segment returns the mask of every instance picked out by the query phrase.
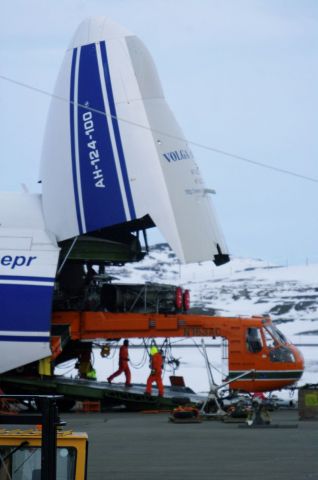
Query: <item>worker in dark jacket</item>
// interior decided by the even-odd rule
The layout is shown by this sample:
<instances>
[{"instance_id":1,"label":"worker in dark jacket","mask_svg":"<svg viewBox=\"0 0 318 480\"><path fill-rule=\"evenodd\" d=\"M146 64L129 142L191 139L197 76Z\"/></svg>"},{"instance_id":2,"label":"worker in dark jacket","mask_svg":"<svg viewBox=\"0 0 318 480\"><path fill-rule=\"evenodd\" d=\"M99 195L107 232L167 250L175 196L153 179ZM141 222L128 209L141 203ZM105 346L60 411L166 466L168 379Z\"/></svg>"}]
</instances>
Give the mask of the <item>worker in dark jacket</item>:
<instances>
[{"instance_id":1,"label":"worker in dark jacket","mask_svg":"<svg viewBox=\"0 0 318 480\"><path fill-rule=\"evenodd\" d=\"M131 386L131 374L129 366L129 359L128 348L129 342L126 338L126 340L124 340L123 344L120 348L119 357L119 367L117 371L107 378L108 383L111 383L113 379L123 373L125 374L126 380L125 385L127 386Z\"/></svg>"},{"instance_id":2,"label":"worker in dark jacket","mask_svg":"<svg viewBox=\"0 0 318 480\"><path fill-rule=\"evenodd\" d=\"M163 359L161 354L156 346L152 346L150 350L151 360L150 364L151 372L147 380L146 388L145 393L147 395L151 395L152 387L152 382L156 382L158 389L159 397L163 397L164 393L164 389L162 381L162 377Z\"/></svg>"}]
</instances>

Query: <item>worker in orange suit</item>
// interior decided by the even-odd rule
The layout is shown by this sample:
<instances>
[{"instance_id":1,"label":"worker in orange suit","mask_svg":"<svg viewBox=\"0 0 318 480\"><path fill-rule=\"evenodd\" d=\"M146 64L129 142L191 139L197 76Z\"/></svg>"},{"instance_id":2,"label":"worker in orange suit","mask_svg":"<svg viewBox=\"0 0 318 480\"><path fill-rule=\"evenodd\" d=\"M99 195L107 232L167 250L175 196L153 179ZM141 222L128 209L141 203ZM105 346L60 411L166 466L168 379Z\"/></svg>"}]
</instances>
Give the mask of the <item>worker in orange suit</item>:
<instances>
[{"instance_id":1,"label":"worker in orange suit","mask_svg":"<svg viewBox=\"0 0 318 480\"><path fill-rule=\"evenodd\" d=\"M163 359L161 354L156 346L152 346L150 350L151 360L150 366L151 372L147 380L146 388L145 393L147 395L151 395L152 387L152 382L156 382L158 389L159 397L163 397L164 393L164 389L162 381L162 377Z\"/></svg>"},{"instance_id":2,"label":"worker in orange suit","mask_svg":"<svg viewBox=\"0 0 318 480\"><path fill-rule=\"evenodd\" d=\"M131 374L129 366L129 355L128 350L129 342L126 338L126 340L124 340L123 344L120 348L119 357L119 366L118 370L113 373L112 375L107 378L108 383L111 383L113 379L123 373L125 374L126 380L125 384L127 387L131 386Z\"/></svg>"}]
</instances>

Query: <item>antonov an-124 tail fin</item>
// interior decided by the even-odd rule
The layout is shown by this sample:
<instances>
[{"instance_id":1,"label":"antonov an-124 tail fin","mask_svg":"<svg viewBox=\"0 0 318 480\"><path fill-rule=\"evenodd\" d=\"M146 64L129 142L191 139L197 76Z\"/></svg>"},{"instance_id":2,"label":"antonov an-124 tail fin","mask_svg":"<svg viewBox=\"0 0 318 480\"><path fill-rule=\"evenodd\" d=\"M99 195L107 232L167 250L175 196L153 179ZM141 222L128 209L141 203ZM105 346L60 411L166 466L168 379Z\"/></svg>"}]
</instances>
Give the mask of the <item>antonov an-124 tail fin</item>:
<instances>
[{"instance_id":1,"label":"antonov an-124 tail fin","mask_svg":"<svg viewBox=\"0 0 318 480\"><path fill-rule=\"evenodd\" d=\"M217 265L229 260L227 248L192 153L164 97L156 69L148 51L140 40L122 27L103 18L92 18L83 22L78 29L65 56L57 81L51 105L45 136L41 169L44 214L47 227L61 240L144 217L148 214L182 262L193 262L213 259Z\"/></svg>"}]
</instances>

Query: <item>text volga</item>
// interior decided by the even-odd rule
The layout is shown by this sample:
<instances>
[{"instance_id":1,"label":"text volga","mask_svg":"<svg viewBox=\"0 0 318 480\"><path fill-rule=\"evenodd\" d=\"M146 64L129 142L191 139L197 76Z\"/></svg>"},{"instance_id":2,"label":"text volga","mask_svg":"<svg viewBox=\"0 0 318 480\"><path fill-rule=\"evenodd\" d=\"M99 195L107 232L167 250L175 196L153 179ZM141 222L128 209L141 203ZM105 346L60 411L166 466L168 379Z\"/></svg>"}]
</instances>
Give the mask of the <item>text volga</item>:
<instances>
[{"instance_id":1,"label":"text volga","mask_svg":"<svg viewBox=\"0 0 318 480\"><path fill-rule=\"evenodd\" d=\"M169 163L186 159L190 159L192 158L192 154L186 150L176 150L171 152L165 153L163 155L164 157Z\"/></svg>"}]
</instances>

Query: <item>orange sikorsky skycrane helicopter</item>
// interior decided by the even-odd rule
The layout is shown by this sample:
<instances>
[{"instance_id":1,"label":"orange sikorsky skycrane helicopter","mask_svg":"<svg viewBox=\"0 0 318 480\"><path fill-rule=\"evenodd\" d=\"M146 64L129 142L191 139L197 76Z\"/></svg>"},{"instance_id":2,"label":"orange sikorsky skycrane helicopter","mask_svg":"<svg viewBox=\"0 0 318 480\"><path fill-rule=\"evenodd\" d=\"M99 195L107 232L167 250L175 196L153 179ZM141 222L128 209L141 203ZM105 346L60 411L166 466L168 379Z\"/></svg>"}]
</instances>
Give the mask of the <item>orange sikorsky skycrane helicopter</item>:
<instances>
[{"instance_id":1,"label":"orange sikorsky skycrane helicopter","mask_svg":"<svg viewBox=\"0 0 318 480\"><path fill-rule=\"evenodd\" d=\"M277 390L291 385L299 380L304 370L304 361L301 352L291 343L286 338L272 322L269 317L224 317L200 315L194 315L190 313L116 313L97 311L85 311L81 312L54 312L53 317L53 326L67 326L70 337L73 341L87 341L96 339L142 338L202 337L222 337L228 341L228 377L223 381L228 381L231 389L249 392ZM55 336L52 341L58 359L60 339ZM243 376L244 372L250 372Z\"/></svg>"}]
</instances>

